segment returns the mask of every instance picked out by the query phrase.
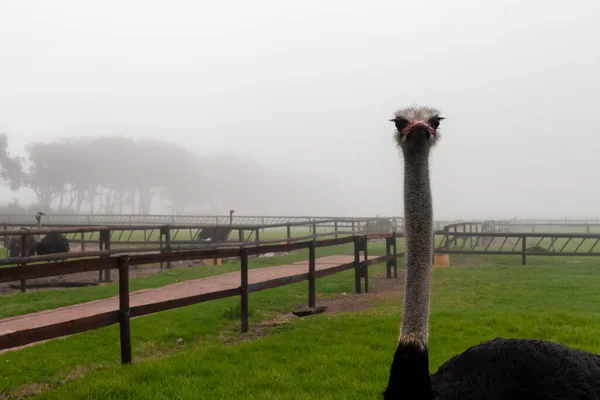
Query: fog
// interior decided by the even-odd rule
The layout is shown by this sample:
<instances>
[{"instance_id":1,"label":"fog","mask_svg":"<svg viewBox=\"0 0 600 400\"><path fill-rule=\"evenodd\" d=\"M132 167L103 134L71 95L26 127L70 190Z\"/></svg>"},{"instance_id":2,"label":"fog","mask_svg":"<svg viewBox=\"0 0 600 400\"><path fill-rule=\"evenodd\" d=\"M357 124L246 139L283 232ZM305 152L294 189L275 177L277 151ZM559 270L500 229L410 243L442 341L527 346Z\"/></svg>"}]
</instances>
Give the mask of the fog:
<instances>
[{"instance_id":1,"label":"fog","mask_svg":"<svg viewBox=\"0 0 600 400\"><path fill-rule=\"evenodd\" d=\"M402 161L392 141L393 125L389 120L396 109L415 103L434 106L446 117L441 126L442 140L433 152L431 169L436 219L528 217L532 218L597 217L600 189L595 183L600 164L596 123L600 89L600 24L600 2L589 0L573 2L546 0L480 2L472 0L415 2L398 0L358 1L327 0L298 2L266 1L105 1L101 2L0 0L0 133L6 133L12 155L24 155L27 143L121 135L136 141L150 139L179 145L203 158L236 156L266 172L234 182L255 200L245 206L242 195L222 206L218 213L234 207L239 214L270 213L361 216L402 214ZM6 184L1 193L4 204L14 198L31 203L37 198L29 188L12 192ZM262 184L281 187L288 195L259 191L256 182L259 177L273 180ZM158 203L152 205L153 212L164 212ZM290 197L290 182L298 188ZM211 169L213 180L220 174ZM231 171L226 176L234 184Z\"/></svg>"}]
</instances>

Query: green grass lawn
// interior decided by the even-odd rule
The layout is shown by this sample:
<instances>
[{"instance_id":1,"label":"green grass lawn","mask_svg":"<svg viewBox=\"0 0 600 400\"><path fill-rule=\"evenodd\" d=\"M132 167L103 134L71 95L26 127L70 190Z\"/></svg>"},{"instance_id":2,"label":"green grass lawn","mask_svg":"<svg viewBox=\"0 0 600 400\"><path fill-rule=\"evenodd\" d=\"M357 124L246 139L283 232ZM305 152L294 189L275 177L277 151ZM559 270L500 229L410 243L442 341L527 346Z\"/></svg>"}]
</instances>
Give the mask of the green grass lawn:
<instances>
[{"instance_id":1,"label":"green grass lawn","mask_svg":"<svg viewBox=\"0 0 600 400\"><path fill-rule=\"evenodd\" d=\"M132 320L133 366L119 365L118 326L113 326L47 342L21 350L0 355L0 397L14 398L34 392L42 399L316 399L377 399L385 387L387 373L395 347L400 315L400 297L382 295L372 308L351 313L305 317L266 330L267 336L257 337L253 328L250 334L239 334L239 298L225 299L169 311ZM530 257L527 266L520 266L520 257L452 256L452 263L457 267L436 269L434 273L430 338L431 368L435 369L450 356L484 340L499 336L550 339L600 353L600 313L597 306L600 296L600 261L594 258ZM255 328L260 322L306 302L307 282L250 294L251 327ZM318 298L353 291L353 270L317 280ZM81 300L96 294L89 288L64 291ZM167 282L176 271L169 271L145 280L162 279ZM371 276L384 273L384 266L371 267ZM21 302L37 293L9 296ZM289 260L306 257L305 253L287 256ZM253 267L261 266L267 260L253 260ZM233 342L223 341L224 337L239 338ZM43 307L37 299L33 308ZM144 279L131 285L145 285ZM353 248L347 246L342 251L351 252ZM279 264L281 260L273 259L268 261Z\"/></svg>"}]
</instances>

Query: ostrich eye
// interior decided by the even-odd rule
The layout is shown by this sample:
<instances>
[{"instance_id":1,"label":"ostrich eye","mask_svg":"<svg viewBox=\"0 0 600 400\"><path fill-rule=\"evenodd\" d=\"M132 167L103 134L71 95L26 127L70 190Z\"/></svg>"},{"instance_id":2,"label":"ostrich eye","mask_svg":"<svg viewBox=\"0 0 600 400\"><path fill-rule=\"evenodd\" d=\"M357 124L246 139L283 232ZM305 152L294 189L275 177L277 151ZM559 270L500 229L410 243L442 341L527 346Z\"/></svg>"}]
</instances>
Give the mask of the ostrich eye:
<instances>
[{"instance_id":1,"label":"ostrich eye","mask_svg":"<svg viewBox=\"0 0 600 400\"><path fill-rule=\"evenodd\" d=\"M390 120L393 121L395 124L396 129L400 132L410 123L408 121L398 117L395 117L397 118Z\"/></svg>"},{"instance_id":2,"label":"ostrich eye","mask_svg":"<svg viewBox=\"0 0 600 400\"><path fill-rule=\"evenodd\" d=\"M428 121L430 126L435 129L439 128L440 122L443 118L444 117L434 117Z\"/></svg>"}]
</instances>

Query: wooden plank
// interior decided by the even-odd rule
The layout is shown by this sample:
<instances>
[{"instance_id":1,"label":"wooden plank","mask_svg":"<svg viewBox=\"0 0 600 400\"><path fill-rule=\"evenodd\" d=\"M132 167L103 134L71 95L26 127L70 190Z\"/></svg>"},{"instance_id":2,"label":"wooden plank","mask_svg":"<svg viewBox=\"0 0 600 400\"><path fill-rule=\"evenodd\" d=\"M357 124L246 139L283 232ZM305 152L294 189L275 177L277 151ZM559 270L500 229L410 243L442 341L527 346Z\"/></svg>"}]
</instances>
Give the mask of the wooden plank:
<instances>
[{"instance_id":1,"label":"wooden plank","mask_svg":"<svg viewBox=\"0 0 600 400\"><path fill-rule=\"evenodd\" d=\"M56 228L58 227L34 228L28 228L16 230L4 230L0 231L0 236L10 236L26 234L30 235L34 235L52 233L67 233L94 232L102 230L111 229L112 227L102 225L98 226L89 226L77 227L73 226Z\"/></svg>"},{"instance_id":2,"label":"wooden plank","mask_svg":"<svg viewBox=\"0 0 600 400\"><path fill-rule=\"evenodd\" d=\"M132 349L130 327L130 306L129 283L129 267L125 259L119 259L119 315L121 355L122 364L130 364L132 361Z\"/></svg>"},{"instance_id":3,"label":"wooden plank","mask_svg":"<svg viewBox=\"0 0 600 400\"><path fill-rule=\"evenodd\" d=\"M392 242L392 252L393 260L394 278L397 278L397 258L402 257L405 255L403 253L399 255L397 253L397 236L395 231L394 233L393 231L391 240Z\"/></svg>"},{"instance_id":4,"label":"wooden plank","mask_svg":"<svg viewBox=\"0 0 600 400\"><path fill-rule=\"evenodd\" d=\"M289 244L284 244L270 245L252 248L247 249L249 255L256 255L274 252L288 252L290 251L304 249L309 247L309 242L296 242Z\"/></svg>"},{"instance_id":5,"label":"wooden plank","mask_svg":"<svg viewBox=\"0 0 600 400\"><path fill-rule=\"evenodd\" d=\"M364 283L365 293L369 293L368 265L369 267L370 263L369 265L368 252L368 239L367 235L364 235L363 240L364 246L364 250L363 256L364 254L364 260L362 264L361 263L362 274L364 278Z\"/></svg>"},{"instance_id":6,"label":"wooden plank","mask_svg":"<svg viewBox=\"0 0 600 400\"><path fill-rule=\"evenodd\" d=\"M392 264L393 260L389 257L388 256L388 260L386 264L386 277L387 279L391 279L392 275ZM392 237L388 238L386 238L386 255L391 257Z\"/></svg>"},{"instance_id":7,"label":"wooden plank","mask_svg":"<svg viewBox=\"0 0 600 400\"><path fill-rule=\"evenodd\" d=\"M582 239L594 239L600 237L600 234L574 233L511 233L505 232L501 233L495 232L475 232L471 233L467 232L452 232L451 236L462 237L467 238L471 236L476 237L498 237L519 238L524 236L536 238L542 238L555 237L559 238ZM443 230L435 233L438 234L443 234Z\"/></svg>"},{"instance_id":8,"label":"wooden plank","mask_svg":"<svg viewBox=\"0 0 600 400\"><path fill-rule=\"evenodd\" d=\"M309 280L308 289L308 308L315 308L316 298L316 284L315 269L316 267L315 262L316 256L315 245L313 241L309 248L309 261L308 282Z\"/></svg>"},{"instance_id":9,"label":"wooden plank","mask_svg":"<svg viewBox=\"0 0 600 400\"><path fill-rule=\"evenodd\" d=\"M393 255L386 255L371 259L370 259L363 261L363 266L366 267L384 262L385 262L389 260L393 260Z\"/></svg>"},{"instance_id":10,"label":"wooden plank","mask_svg":"<svg viewBox=\"0 0 600 400\"><path fill-rule=\"evenodd\" d=\"M355 270L355 290L357 294L361 294L360 268L360 259L361 241L360 237L356 236L354 238L354 261L353 265Z\"/></svg>"},{"instance_id":11,"label":"wooden plank","mask_svg":"<svg viewBox=\"0 0 600 400\"><path fill-rule=\"evenodd\" d=\"M444 249L439 251L439 253L450 254L460 254L481 255L521 255L522 251L490 251L468 250L458 250ZM550 253L543 253L546 255L555 254L559 255L559 253L554 253L548 252Z\"/></svg>"},{"instance_id":12,"label":"wooden plank","mask_svg":"<svg viewBox=\"0 0 600 400\"><path fill-rule=\"evenodd\" d=\"M526 242L527 237L525 236L523 236L522 241L522 265L526 265L527 249L527 240Z\"/></svg>"},{"instance_id":13,"label":"wooden plank","mask_svg":"<svg viewBox=\"0 0 600 400\"><path fill-rule=\"evenodd\" d=\"M195 260L219 258L230 258L239 257L240 250L236 248L231 249L217 249L205 250L175 251L165 254L134 255L129 257L129 265L139 265L163 262L167 262L187 260Z\"/></svg>"},{"instance_id":14,"label":"wooden plank","mask_svg":"<svg viewBox=\"0 0 600 400\"><path fill-rule=\"evenodd\" d=\"M315 241L315 247L327 247L346 244L351 243L355 240L354 239L351 235L347 237L321 240L317 241Z\"/></svg>"},{"instance_id":15,"label":"wooden plank","mask_svg":"<svg viewBox=\"0 0 600 400\"><path fill-rule=\"evenodd\" d=\"M354 261L351 262L343 264L330 268L315 271L315 278L318 278L338 273L346 270L351 269L354 267Z\"/></svg>"},{"instance_id":16,"label":"wooden plank","mask_svg":"<svg viewBox=\"0 0 600 400\"><path fill-rule=\"evenodd\" d=\"M101 258L68 261L49 264L39 264L4 268L0 268L0 283L14 281L24 279L31 279L83 272L103 270L109 268L114 269L118 268L117 257Z\"/></svg>"},{"instance_id":17,"label":"wooden plank","mask_svg":"<svg viewBox=\"0 0 600 400\"><path fill-rule=\"evenodd\" d=\"M240 252L241 263L240 286L239 290L240 294L241 325L241 332L248 332L249 328L249 300L248 296L249 292L248 277L248 253L245 249Z\"/></svg>"},{"instance_id":18,"label":"wooden plank","mask_svg":"<svg viewBox=\"0 0 600 400\"><path fill-rule=\"evenodd\" d=\"M298 274L259 282L248 285L248 293L264 290L286 285L303 281L309 279L309 272L306 273Z\"/></svg>"},{"instance_id":19,"label":"wooden plank","mask_svg":"<svg viewBox=\"0 0 600 400\"><path fill-rule=\"evenodd\" d=\"M368 240L381 239L383 239L391 237L393 235L390 233L386 233L384 234L368 234L367 237Z\"/></svg>"},{"instance_id":20,"label":"wooden plank","mask_svg":"<svg viewBox=\"0 0 600 400\"><path fill-rule=\"evenodd\" d=\"M118 323L118 313L116 310L65 322L18 331L6 334L0 336L0 350L21 346L41 341L101 328Z\"/></svg>"},{"instance_id":21,"label":"wooden plank","mask_svg":"<svg viewBox=\"0 0 600 400\"><path fill-rule=\"evenodd\" d=\"M148 304L136 306L130 308L130 317L132 318L151 314L159 312L196 304L208 301L220 299L235 296L240 294L240 288L233 288L214 292L174 299Z\"/></svg>"}]
</instances>

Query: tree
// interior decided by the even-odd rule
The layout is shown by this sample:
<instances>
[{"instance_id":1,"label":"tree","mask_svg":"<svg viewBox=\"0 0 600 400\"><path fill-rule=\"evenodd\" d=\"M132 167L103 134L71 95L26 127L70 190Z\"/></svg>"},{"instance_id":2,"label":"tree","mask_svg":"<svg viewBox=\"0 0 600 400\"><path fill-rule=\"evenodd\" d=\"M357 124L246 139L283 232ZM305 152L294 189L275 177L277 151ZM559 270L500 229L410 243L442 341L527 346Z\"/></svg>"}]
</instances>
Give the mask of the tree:
<instances>
[{"instance_id":1,"label":"tree","mask_svg":"<svg viewBox=\"0 0 600 400\"><path fill-rule=\"evenodd\" d=\"M4 134L0 134L0 177L9 183L11 190L19 190L22 182L23 163L23 159L19 157L11 157L7 150L8 146L8 139L7 135L3 133Z\"/></svg>"},{"instance_id":2,"label":"tree","mask_svg":"<svg viewBox=\"0 0 600 400\"><path fill-rule=\"evenodd\" d=\"M74 208L79 213L130 213L149 214L159 202L171 214L195 213L210 214L225 214L230 208L245 214L292 214L301 209L308 213L317 214L335 212L341 197L352 198L351 191L342 188L343 182L333 182L325 175L315 174L302 170L265 169L259 164L234 155L224 155L201 158L187 147L153 140L134 140L122 136L84 137L53 141L49 143L31 143L26 146L26 158L13 157L7 152L8 138L0 134L0 176L8 182L13 191L26 186L37 195L37 207L66 211Z\"/></svg>"}]
</instances>

